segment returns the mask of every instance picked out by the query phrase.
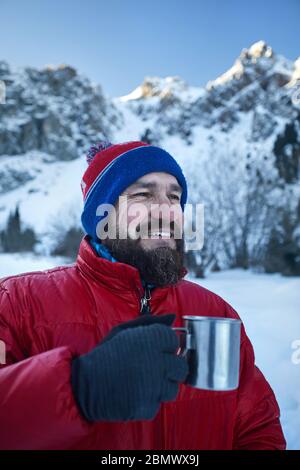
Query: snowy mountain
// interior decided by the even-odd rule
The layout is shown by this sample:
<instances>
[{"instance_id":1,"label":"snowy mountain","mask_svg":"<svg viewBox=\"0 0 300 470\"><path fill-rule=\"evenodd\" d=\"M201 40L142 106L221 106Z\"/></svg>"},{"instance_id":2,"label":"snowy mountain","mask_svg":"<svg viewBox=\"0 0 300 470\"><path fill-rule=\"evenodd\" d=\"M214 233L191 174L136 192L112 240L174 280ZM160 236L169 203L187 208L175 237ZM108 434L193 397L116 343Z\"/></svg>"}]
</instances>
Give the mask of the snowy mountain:
<instances>
[{"instance_id":1,"label":"snowy mountain","mask_svg":"<svg viewBox=\"0 0 300 470\"><path fill-rule=\"evenodd\" d=\"M4 230L10 213L18 204L22 225L33 227L40 244L35 244L35 250L52 252L58 239L71 228L80 226L81 196L79 185L82 173L86 166L84 155L90 144L104 137L116 142L141 139L163 147L176 157L183 168L189 183L189 201L205 203L205 243L201 255L191 252L187 254L189 266L199 274L206 269L254 266L269 271L278 271L288 274L300 274L300 204L299 175L300 139L300 59L292 62L274 53L270 46L260 41L241 52L231 68L203 88L190 86L180 77L146 77L143 83L127 96L110 99L104 96L100 88L68 66L38 70L27 68L13 73L5 62L0 62L0 79L6 84L6 102L0 106L0 226Z\"/></svg>"}]
</instances>

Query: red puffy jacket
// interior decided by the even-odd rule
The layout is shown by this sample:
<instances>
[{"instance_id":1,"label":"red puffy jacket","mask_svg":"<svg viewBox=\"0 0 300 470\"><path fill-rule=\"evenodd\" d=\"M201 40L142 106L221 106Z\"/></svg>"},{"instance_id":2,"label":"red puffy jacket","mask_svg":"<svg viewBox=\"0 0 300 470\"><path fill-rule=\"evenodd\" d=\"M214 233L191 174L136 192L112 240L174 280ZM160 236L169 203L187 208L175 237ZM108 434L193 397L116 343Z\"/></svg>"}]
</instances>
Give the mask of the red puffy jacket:
<instances>
[{"instance_id":1,"label":"red puffy jacket","mask_svg":"<svg viewBox=\"0 0 300 470\"><path fill-rule=\"evenodd\" d=\"M6 344L6 364L1 366L0 377L0 449L133 449L154 450L237 449L285 449L285 442L279 419L279 409L273 392L259 369L255 367L253 348L242 326L240 386L238 390L223 392L203 391L181 383L176 400L161 404L159 411L153 420L122 422L107 422L89 423L81 417L73 397L70 381L70 364L73 357L90 351L116 325L136 318L139 314L141 297L143 290L138 270L129 265L97 257L85 236L81 243L76 263L40 272L22 274L2 279L0 283L0 339ZM217 295L198 285L182 279L175 286L154 289L150 303L153 315L176 312L176 319L173 326L183 326L182 315L187 314L239 318L233 308Z\"/></svg>"}]
</instances>

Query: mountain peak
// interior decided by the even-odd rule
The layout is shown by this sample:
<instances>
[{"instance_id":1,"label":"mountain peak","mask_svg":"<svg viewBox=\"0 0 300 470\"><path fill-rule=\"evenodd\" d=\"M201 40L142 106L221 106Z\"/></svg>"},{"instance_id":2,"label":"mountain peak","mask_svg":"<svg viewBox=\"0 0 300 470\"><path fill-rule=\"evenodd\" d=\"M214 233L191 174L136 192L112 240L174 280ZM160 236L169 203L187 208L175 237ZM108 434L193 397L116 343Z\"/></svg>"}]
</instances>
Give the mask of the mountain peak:
<instances>
[{"instance_id":1,"label":"mountain peak","mask_svg":"<svg viewBox=\"0 0 300 470\"><path fill-rule=\"evenodd\" d=\"M122 102L123 101L128 101L141 98L148 98L155 97L164 98L169 96L174 95L187 90L188 86L179 76L168 76L163 78L155 76L147 76L141 85L135 89L131 93L120 98Z\"/></svg>"},{"instance_id":2,"label":"mountain peak","mask_svg":"<svg viewBox=\"0 0 300 470\"><path fill-rule=\"evenodd\" d=\"M256 42L250 46L247 50L246 48L242 50L241 55L240 54L241 59L245 58L250 59L257 59L262 57L269 58L273 57L273 50L265 41L261 40Z\"/></svg>"},{"instance_id":3,"label":"mountain peak","mask_svg":"<svg viewBox=\"0 0 300 470\"><path fill-rule=\"evenodd\" d=\"M295 66L291 61L280 55L275 54L272 48L264 41L261 40L256 42L249 47L243 49L231 68L214 80L208 82L206 87L209 90L221 85L227 85L234 80L243 80L245 85L252 83L258 80L271 75L282 75L282 83L288 81L288 77L290 77Z\"/></svg>"},{"instance_id":4,"label":"mountain peak","mask_svg":"<svg viewBox=\"0 0 300 470\"><path fill-rule=\"evenodd\" d=\"M155 76L146 76L142 84L132 91L130 94L116 98L117 101L124 102L128 102L138 100L149 100L153 103L155 101L162 101L165 103L186 102L186 103L194 101L205 93L204 89L200 87L191 86L179 76L167 76L163 78Z\"/></svg>"}]
</instances>

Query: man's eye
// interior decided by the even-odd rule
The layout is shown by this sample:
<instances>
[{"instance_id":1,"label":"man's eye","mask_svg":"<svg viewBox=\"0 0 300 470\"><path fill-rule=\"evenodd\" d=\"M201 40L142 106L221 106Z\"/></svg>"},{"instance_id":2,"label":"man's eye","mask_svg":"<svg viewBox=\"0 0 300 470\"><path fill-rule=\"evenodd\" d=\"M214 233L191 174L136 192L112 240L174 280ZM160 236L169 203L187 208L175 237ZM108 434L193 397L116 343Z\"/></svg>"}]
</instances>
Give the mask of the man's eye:
<instances>
[{"instance_id":1,"label":"man's eye","mask_svg":"<svg viewBox=\"0 0 300 470\"><path fill-rule=\"evenodd\" d=\"M177 195L172 195L170 196L173 200L174 199L179 201L180 199L181 198Z\"/></svg>"},{"instance_id":2,"label":"man's eye","mask_svg":"<svg viewBox=\"0 0 300 470\"><path fill-rule=\"evenodd\" d=\"M134 198L136 196L141 196L145 197L146 195L146 197L150 194L147 192L141 192L133 194Z\"/></svg>"}]
</instances>

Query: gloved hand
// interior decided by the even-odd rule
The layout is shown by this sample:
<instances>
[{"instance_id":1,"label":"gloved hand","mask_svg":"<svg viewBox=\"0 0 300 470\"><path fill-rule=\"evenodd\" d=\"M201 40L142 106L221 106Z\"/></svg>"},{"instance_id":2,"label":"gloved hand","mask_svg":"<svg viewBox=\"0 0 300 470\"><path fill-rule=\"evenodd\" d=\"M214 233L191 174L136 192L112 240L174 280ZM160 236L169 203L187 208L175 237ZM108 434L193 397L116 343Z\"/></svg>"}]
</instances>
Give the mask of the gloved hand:
<instances>
[{"instance_id":1,"label":"gloved hand","mask_svg":"<svg viewBox=\"0 0 300 470\"><path fill-rule=\"evenodd\" d=\"M179 346L179 341L175 332L170 328L175 318L174 314L157 316L147 315L117 326L92 351L73 360L72 367L71 381L75 398L84 417L91 422L98 421L124 421L153 419L158 411L161 402L174 400L178 394L179 386L178 382L184 382L188 372L188 366L185 358L175 354Z\"/></svg>"}]
</instances>

